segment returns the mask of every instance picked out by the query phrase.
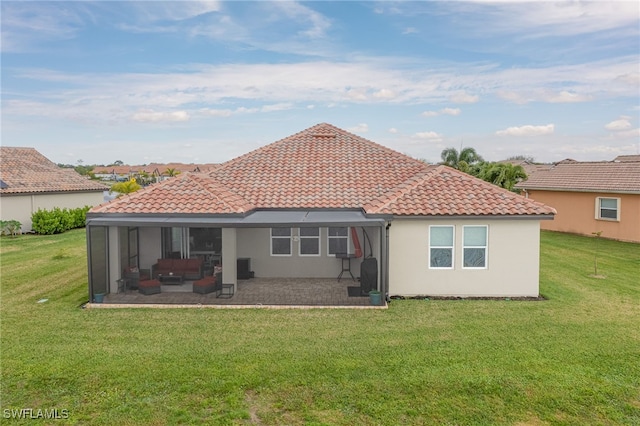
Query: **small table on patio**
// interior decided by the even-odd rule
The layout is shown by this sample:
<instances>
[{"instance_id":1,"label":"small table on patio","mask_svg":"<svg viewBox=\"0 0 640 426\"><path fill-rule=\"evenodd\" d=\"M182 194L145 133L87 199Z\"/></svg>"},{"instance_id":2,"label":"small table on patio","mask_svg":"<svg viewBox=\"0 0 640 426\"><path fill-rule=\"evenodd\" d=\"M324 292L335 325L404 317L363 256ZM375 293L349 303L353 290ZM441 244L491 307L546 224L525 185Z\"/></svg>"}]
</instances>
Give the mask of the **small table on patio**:
<instances>
[{"instance_id":1,"label":"small table on patio","mask_svg":"<svg viewBox=\"0 0 640 426\"><path fill-rule=\"evenodd\" d=\"M181 285L183 282L183 276L181 275L166 275L160 274L158 275L158 279L162 284L171 285Z\"/></svg>"}]
</instances>

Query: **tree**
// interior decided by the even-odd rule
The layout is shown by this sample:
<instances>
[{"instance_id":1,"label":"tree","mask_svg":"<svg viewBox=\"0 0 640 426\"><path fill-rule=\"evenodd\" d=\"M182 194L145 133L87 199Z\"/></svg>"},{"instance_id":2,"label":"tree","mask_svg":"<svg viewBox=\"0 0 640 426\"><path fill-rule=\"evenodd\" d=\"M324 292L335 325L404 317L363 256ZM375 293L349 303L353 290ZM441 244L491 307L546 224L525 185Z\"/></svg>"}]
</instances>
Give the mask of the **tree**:
<instances>
[{"instance_id":1,"label":"tree","mask_svg":"<svg viewBox=\"0 0 640 426\"><path fill-rule=\"evenodd\" d=\"M168 169L164 172L170 177L174 177L181 173L180 172L180 171L174 168L166 168Z\"/></svg>"},{"instance_id":2,"label":"tree","mask_svg":"<svg viewBox=\"0 0 640 426\"><path fill-rule=\"evenodd\" d=\"M119 197L122 195L132 193L142 188L137 182L135 178L131 178L130 180L123 182L119 182L112 185L110 189L109 193L117 192Z\"/></svg>"},{"instance_id":3,"label":"tree","mask_svg":"<svg viewBox=\"0 0 640 426\"><path fill-rule=\"evenodd\" d=\"M454 148L450 147L443 150L441 154L442 164L443 164L461 171L468 173L473 165L483 161L482 157L476 152L474 148L468 147L464 148L459 152Z\"/></svg>"},{"instance_id":4,"label":"tree","mask_svg":"<svg viewBox=\"0 0 640 426\"><path fill-rule=\"evenodd\" d=\"M483 163L478 166L477 171L474 175L479 178L511 191L513 191L513 187L519 182L526 179L527 175L523 167L518 165L515 166L509 163Z\"/></svg>"},{"instance_id":5,"label":"tree","mask_svg":"<svg viewBox=\"0 0 640 426\"><path fill-rule=\"evenodd\" d=\"M154 182L154 179L148 172L144 171L140 171L137 176L137 180L141 185L145 186L150 184Z\"/></svg>"}]
</instances>

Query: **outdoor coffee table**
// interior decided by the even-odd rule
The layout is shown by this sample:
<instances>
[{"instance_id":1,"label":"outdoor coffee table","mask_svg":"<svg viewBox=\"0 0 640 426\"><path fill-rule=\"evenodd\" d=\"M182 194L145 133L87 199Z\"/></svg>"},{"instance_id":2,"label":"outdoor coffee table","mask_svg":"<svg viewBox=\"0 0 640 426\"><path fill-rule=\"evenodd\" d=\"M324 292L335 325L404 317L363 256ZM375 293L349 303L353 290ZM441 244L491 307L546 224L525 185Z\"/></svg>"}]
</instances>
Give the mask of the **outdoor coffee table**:
<instances>
[{"instance_id":1,"label":"outdoor coffee table","mask_svg":"<svg viewBox=\"0 0 640 426\"><path fill-rule=\"evenodd\" d=\"M181 285L183 282L183 276L174 274L175 275L166 275L160 274L159 276L158 274L158 279L162 284L171 285Z\"/></svg>"}]
</instances>

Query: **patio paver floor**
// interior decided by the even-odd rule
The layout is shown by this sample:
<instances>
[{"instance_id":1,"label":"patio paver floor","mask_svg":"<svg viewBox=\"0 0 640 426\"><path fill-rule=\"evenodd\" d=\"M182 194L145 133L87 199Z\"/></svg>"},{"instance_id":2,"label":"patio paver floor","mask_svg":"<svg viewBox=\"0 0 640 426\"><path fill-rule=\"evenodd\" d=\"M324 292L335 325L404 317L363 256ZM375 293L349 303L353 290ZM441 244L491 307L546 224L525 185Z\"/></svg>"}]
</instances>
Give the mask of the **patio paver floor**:
<instances>
[{"instance_id":1,"label":"patio paver floor","mask_svg":"<svg viewBox=\"0 0 640 426\"><path fill-rule=\"evenodd\" d=\"M181 286L163 286L163 290L160 294L146 295L141 294L136 290L130 290L125 293L109 294L105 296L103 304L152 304L161 305L165 304L194 305L226 305L267 306L370 306L369 296L357 297L348 297L348 287L359 287L360 283L349 279L342 279L339 283L336 279L300 278L255 278L247 280L239 280L232 298L217 298L215 293L205 294L199 294L191 292L191 282L186 282Z\"/></svg>"}]
</instances>

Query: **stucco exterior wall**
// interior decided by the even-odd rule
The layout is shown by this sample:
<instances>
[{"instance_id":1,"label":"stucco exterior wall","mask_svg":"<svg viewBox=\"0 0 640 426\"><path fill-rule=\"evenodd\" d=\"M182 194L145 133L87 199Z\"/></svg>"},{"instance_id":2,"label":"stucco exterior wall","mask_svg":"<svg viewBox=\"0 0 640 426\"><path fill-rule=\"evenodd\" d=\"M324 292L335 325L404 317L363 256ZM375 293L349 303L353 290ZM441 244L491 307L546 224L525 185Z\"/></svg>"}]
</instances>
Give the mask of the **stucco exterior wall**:
<instances>
[{"instance_id":1,"label":"stucco exterior wall","mask_svg":"<svg viewBox=\"0 0 640 426\"><path fill-rule=\"evenodd\" d=\"M271 228L242 228L237 230L238 252L238 258L251 258L251 267L256 277L271 278L335 278L341 273L342 261L333 255L328 255L327 228L320 228L320 256L300 256L299 247L298 228L293 228L292 254L288 256L272 256L270 251L271 237ZM371 240L374 255L380 259L379 246L379 229L367 227L367 232ZM352 274L357 278L360 274L360 265L363 258L352 258L351 263ZM358 227L358 234L363 251L365 243L363 239L362 228ZM367 256L371 251L367 243ZM351 279L347 272L342 276ZM352 240L350 252L354 251Z\"/></svg>"},{"instance_id":2,"label":"stucco exterior wall","mask_svg":"<svg viewBox=\"0 0 640 426\"><path fill-rule=\"evenodd\" d=\"M50 210L56 207L61 208L77 208L87 206L95 206L103 202L103 192L69 193L18 195L4 196L0 197L0 220L18 220L22 225L22 232L28 232L32 230L31 215L39 209Z\"/></svg>"},{"instance_id":3,"label":"stucco exterior wall","mask_svg":"<svg viewBox=\"0 0 640 426\"><path fill-rule=\"evenodd\" d=\"M539 270L540 220L464 220L454 221L432 220L396 220L392 222L389 237L389 294L407 296L429 295L434 296L518 297L539 296ZM462 269L462 247L463 225L488 225L487 269ZM454 269L429 269L429 225L454 225Z\"/></svg>"},{"instance_id":4,"label":"stucco exterior wall","mask_svg":"<svg viewBox=\"0 0 640 426\"><path fill-rule=\"evenodd\" d=\"M542 221L541 229L585 235L590 235L594 232L602 231L601 237L625 241L640 242L640 195L625 194L550 191L528 190L530 198L555 208L558 212L553 221ZM597 197L620 198L620 221L596 219L596 201Z\"/></svg>"}]
</instances>

